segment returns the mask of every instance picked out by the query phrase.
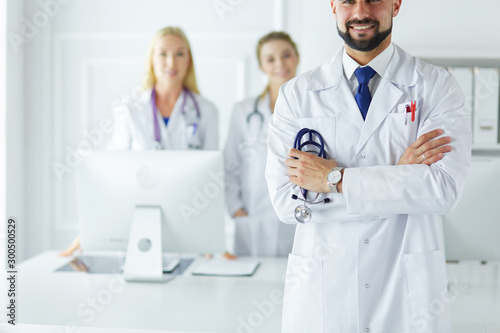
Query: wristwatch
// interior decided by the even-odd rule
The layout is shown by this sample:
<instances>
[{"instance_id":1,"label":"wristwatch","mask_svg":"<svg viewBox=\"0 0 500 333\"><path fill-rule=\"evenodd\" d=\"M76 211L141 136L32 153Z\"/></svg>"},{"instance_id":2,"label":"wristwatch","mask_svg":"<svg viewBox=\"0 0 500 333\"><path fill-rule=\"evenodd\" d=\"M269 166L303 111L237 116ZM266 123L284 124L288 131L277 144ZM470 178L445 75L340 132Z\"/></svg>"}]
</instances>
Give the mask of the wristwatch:
<instances>
[{"instance_id":1,"label":"wristwatch","mask_svg":"<svg viewBox=\"0 0 500 333\"><path fill-rule=\"evenodd\" d=\"M332 193L338 193L337 184L341 181L342 177L342 173L340 172L345 168L339 167L335 167L327 176L327 183Z\"/></svg>"}]
</instances>

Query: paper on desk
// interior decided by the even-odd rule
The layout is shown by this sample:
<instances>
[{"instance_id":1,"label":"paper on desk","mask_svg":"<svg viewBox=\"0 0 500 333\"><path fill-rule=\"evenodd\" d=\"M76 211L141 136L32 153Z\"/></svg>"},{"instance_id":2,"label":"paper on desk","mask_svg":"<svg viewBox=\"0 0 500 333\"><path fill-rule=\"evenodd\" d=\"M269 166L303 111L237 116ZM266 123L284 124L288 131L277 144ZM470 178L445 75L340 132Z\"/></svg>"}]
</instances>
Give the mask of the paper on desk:
<instances>
[{"instance_id":1,"label":"paper on desk","mask_svg":"<svg viewBox=\"0 0 500 333\"><path fill-rule=\"evenodd\" d=\"M228 276L252 276L256 270L260 263L254 260L237 260L213 259L203 263L198 266L193 270L192 275L205 275Z\"/></svg>"}]
</instances>

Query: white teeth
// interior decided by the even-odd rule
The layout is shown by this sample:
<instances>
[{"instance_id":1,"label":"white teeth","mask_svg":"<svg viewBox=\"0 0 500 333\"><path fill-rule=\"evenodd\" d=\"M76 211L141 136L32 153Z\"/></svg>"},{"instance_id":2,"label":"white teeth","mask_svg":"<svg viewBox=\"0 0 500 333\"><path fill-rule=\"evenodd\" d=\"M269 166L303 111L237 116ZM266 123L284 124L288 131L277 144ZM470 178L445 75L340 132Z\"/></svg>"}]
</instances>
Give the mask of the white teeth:
<instances>
[{"instance_id":1,"label":"white teeth","mask_svg":"<svg viewBox=\"0 0 500 333\"><path fill-rule=\"evenodd\" d=\"M353 27L353 29L357 30L361 30L368 29L371 27L369 26L360 26L356 27Z\"/></svg>"}]
</instances>

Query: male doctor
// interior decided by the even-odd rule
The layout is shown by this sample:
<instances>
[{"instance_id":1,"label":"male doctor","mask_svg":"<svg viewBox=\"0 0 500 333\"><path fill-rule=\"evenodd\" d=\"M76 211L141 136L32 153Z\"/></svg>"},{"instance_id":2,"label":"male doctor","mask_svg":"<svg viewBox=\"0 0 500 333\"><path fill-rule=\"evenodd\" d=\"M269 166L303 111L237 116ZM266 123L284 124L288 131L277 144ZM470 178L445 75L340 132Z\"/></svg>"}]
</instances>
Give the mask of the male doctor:
<instances>
[{"instance_id":1,"label":"male doctor","mask_svg":"<svg viewBox=\"0 0 500 333\"><path fill-rule=\"evenodd\" d=\"M331 0L331 7L345 45L331 61L283 85L269 127L269 150L266 174L274 207L281 221L297 225L293 249L289 257L286 277L282 332L306 332L441 333L450 332L450 318L441 223L438 214L450 213L460 197L470 163L471 147L470 115L466 110L464 97L456 81L445 71L414 58L391 42L392 19L398 15L402 0ZM323 159L313 154L292 149L296 134L302 128L314 129L322 135L326 143L327 158ZM291 199L292 195L302 198L300 187L309 190L308 199L320 204L307 204L312 211L312 220L298 224L294 214L295 208L304 202ZM321 201L326 198L332 199L328 204Z\"/></svg>"}]
</instances>

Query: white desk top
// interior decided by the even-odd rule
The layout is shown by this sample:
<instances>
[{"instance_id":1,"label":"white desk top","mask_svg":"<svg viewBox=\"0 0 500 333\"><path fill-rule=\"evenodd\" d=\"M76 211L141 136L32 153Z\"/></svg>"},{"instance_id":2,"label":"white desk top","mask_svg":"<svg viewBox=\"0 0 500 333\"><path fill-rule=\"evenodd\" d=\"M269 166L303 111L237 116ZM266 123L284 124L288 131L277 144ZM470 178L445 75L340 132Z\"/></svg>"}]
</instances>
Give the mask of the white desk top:
<instances>
[{"instance_id":1,"label":"white desk top","mask_svg":"<svg viewBox=\"0 0 500 333\"><path fill-rule=\"evenodd\" d=\"M18 326L14 329L10 325L0 324L0 332L17 332L64 333L68 332L91 333L133 333L154 330L161 332L225 332L250 331L240 327L247 325L254 332L279 332L281 323L283 280L287 259L259 258L261 265L253 277L223 277L191 276L190 271L205 258L198 259L184 275L165 283L125 283L121 276L70 272L52 272L70 260L56 257L56 252L45 252L21 264L18 271L18 305L17 320ZM500 333L500 264L481 265L473 263L447 264L448 277L451 284L450 293L453 333ZM55 325L51 326L35 326L31 325Z\"/></svg>"},{"instance_id":2,"label":"white desk top","mask_svg":"<svg viewBox=\"0 0 500 333\"><path fill-rule=\"evenodd\" d=\"M22 324L13 326L8 324L0 324L0 332L5 333L65 333L69 332L88 333L144 333L144 330L135 330L123 329L101 328L83 327L79 327L78 330L70 331L72 330L64 326L46 325L28 325ZM172 333L173 331L148 330L147 333Z\"/></svg>"},{"instance_id":3,"label":"white desk top","mask_svg":"<svg viewBox=\"0 0 500 333\"><path fill-rule=\"evenodd\" d=\"M261 263L253 277L221 277L193 276L189 273L197 264L207 259L199 258L183 275L165 283L127 283L119 275L92 274L73 272L52 272L70 260L56 257L56 252L46 252L24 262L18 269L18 324L38 324L67 326L70 333L71 327L84 326L108 328L119 328L195 332L235 332L240 325L249 325L258 326L258 332L279 332L281 325L283 278L286 267L286 258L258 258ZM262 305L263 310L259 310L258 304ZM271 302L278 299L278 305Z\"/></svg>"}]
</instances>

